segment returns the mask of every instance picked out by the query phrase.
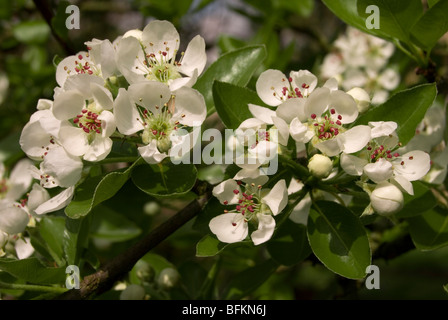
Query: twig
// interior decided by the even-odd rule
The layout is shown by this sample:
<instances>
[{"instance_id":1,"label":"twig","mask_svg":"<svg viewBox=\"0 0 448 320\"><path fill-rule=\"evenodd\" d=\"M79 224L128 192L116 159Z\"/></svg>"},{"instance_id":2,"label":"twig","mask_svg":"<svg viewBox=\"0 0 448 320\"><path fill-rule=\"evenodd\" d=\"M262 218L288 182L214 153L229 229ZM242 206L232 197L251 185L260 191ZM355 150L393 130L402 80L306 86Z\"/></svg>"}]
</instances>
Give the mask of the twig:
<instances>
[{"instance_id":1,"label":"twig","mask_svg":"<svg viewBox=\"0 0 448 320\"><path fill-rule=\"evenodd\" d=\"M177 230L179 228L198 214L210 196L210 192L207 192L205 195L193 201L175 215L152 231L144 238L135 244L130 248L117 256L102 267L95 273L84 278L80 285L80 289L73 289L57 297L56 300L83 300L102 293L110 289L116 281L129 272L138 260Z\"/></svg>"},{"instance_id":2,"label":"twig","mask_svg":"<svg viewBox=\"0 0 448 320\"><path fill-rule=\"evenodd\" d=\"M56 40L60 45L63 49L67 55L73 55L76 53L74 49L65 41L58 35L53 27L52 22L54 15L51 9L46 0L33 0L34 4L45 20L50 28L52 34Z\"/></svg>"}]
</instances>

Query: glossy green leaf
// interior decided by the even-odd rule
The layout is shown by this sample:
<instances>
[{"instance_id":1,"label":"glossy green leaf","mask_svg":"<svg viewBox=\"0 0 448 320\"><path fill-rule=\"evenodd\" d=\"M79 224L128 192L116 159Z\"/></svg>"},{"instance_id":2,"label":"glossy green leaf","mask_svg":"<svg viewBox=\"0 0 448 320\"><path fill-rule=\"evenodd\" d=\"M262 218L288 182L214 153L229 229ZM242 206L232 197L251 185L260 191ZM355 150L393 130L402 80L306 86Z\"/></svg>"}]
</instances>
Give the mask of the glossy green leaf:
<instances>
[{"instance_id":1,"label":"glossy green leaf","mask_svg":"<svg viewBox=\"0 0 448 320\"><path fill-rule=\"evenodd\" d=\"M288 220L283 223L279 229L267 243L267 248L270 255L274 260L280 264L288 266L293 266L308 257L311 252L307 237L307 229L305 225L301 224L297 224L288 219Z\"/></svg>"},{"instance_id":2,"label":"glossy green leaf","mask_svg":"<svg viewBox=\"0 0 448 320\"><path fill-rule=\"evenodd\" d=\"M448 30L448 21L447 17L448 9L448 0L440 0L429 9L415 24L412 28L411 31L412 38L416 44L425 49L429 51L435 46L438 41Z\"/></svg>"},{"instance_id":3,"label":"glossy green leaf","mask_svg":"<svg viewBox=\"0 0 448 320\"><path fill-rule=\"evenodd\" d=\"M12 165L24 155L24 154L20 147L19 140L21 132L15 132L3 138L0 142L0 162L3 162L6 167Z\"/></svg>"},{"instance_id":4,"label":"glossy green leaf","mask_svg":"<svg viewBox=\"0 0 448 320\"><path fill-rule=\"evenodd\" d=\"M284 9L290 12L293 12L299 15L304 17L308 17L312 12L314 8L314 0L274 0L273 3L280 8Z\"/></svg>"},{"instance_id":5,"label":"glossy green leaf","mask_svg":"<svg viewBox=\"0 0 448 320\"><path fill-rule=\"evenodd\" d=\"M66 207L65 212L67 216L73 219L77 219L90 213L95 206L108 199L114 196L126 182L130 177L132 170L139 164L144 163L143 159L140 158L132 164L129 168L115 171L103 175L90 178L85 181L79 186L76 189L74 198L68 206Z\"/></svg>"},{"instance_id":6,"label":"glossy green leaf","mask_svg":"<svg viewBox=\"0 0 448 320\"><path fill-rule=\"evenodd\" d=\"M429 8L433 7L434 5L440 1L441 0L428 0L428 4Z\"/></svg>"},{"instance_id":7,"label":"glossy green leaf","mask_svg":"<svg viewBox=\"0 0 448 320\"><path fill-rule=\"evenodd\" d=\"M354 279L360 279L365 277L365 271L367 266L371 264L371 253L367 234L358 218L346 208L334 202L324 201L318 201L316 206L311 209L308 219L307 229L309 242L314 253L319 260L330 270L347 278Z\"/></svg>"},{"instance_id":8,"label":"glossy green leaf","mask_svg":"<svg viewBox=\"0 0 448 320\"><path fill-rule=\"evenodd\" d=\"M249 81L254 73L262 63L266 56L266 50L264 46L256 45L258 46L250 46L235 50L224 54L208 68L198 80L193 88L197 89L204 96L208 112L209 115L215 111L214 106L212 90L212 87L215 80L234 84L240 86L245 86Z\"/></svg>"},{"instance_id":9,"label":"glossy green leaf","mask_svg":"<svg viewBox=\"0 0 448 320\"><path fill-rule=\"evenodd\" d=\"M84 250L87 246L88 239L90 234L90 217L83 217L76 219L66 218L63 242L63 246L66 260L68 265L77 265L82 255Z\"/></svg>"},{"instance_id":10,"label":"glossy green leaf","mask_svg":"<svg viewBox=\"0 0 448 320\"><path fill-rule=\"evenodd\" d=\"M129 220L124 216L105 206L99 205L94 209L91 230L91 236L98 239L107 240L111 242L117 242L126 241L134 238L141 234L142 230L133 222Z\"/></svg>"},{"instance_id":11,"label":"glossy green leaf","mask_svg":"<svg viewBox=\"0 0 448 320\"><path fill-rule=\"evenodd\" d=\"M57 264L61 266L63 264L64 258L63 241L65 225L65 217L55 217L47 216L42 219L39 224L39 229L41 236L45 242L47 248L50 253L55 260Z\"/></svg>"},{"instance_id":12,"label":"glossy green leaf","mask_svg":"<svg viewBox=\"0 0 448 320\"><path fill-rule=\"evenodd\" d=\"M135 168L132 173L132 180L139 189L148 194L154 196L171 196L184 194L191 190L196 181L197 175L197 168L192 164L174 164L169 161L167 161L162 164L153 165L145 164Z\"/></svg>"},{"instance_id":13,"label":"glossy green leaf","mask_svg":"<svg viewBox=\"0 0 448 320\"><path fill-rule=\"evenodd\" d=\"M370 110L366 113L358 118L354 125L367 124L371 121L395 121L398 125L397 133L401 143L405 145L414 137L416 128L423 118L427 110L433 103L437 95L437 89L435 84L425 84L401 91L394 95L381 105Z\"/></svg>"},{"instance_id":14,"label":"glossy green leaf","mask_svg":"<svg viewBox=\"0 0 448 320\"><path fill-rule=\"evenodd\" d=\"M197 243L196 250L196 256L199 257L209 257L214 256L221 252L224 248L228 246L230 244L220 242L218 239L210 235L206 235Z\"/></svg>"},{"instance_id":15,"label":"glossy green leaf","mask_svg":"<svg viewBox=\"0 0 448 320\"><path fill-rule=\"evenodd\" d=\"M398 218L406 218L416 216L434 208L437 204L437 200L434 195L429 188L422 183L418 181L413 182L414 195L410 195L404 192L404 208L394 215Z\"/></svg>"},{"instance_id":16,"label":"glossy green leaf","mask_svg":"<svg viewBox=\"0 0 448 320\"><path fill-rule=\"evenodd\" d=\"M374 2L370 0L357 0L358 14L363 21L366 21L372 13L366 13L366 8L372 5L378 6L379 20L380 24L378 29L374 28L368 30L368 32L377 36L388 39L396 38L406 43L410 43L410 32L411 28L423 13L423 9L421 0L396 0L392 1L388 0L378 0Z\"/></svg>"},{"instance_id":17,"label":"glossy green leaf","mask_svg":"<svg viewBox=\"0 0 448 320\"><path fill-rule=\"evenodd\" d=\"M278 265L275 261L270 259L260 264L253 267L249 268L234 276L231 280L228 287L225 299L230 300L235 300L242 299L260 286L278 269Z\"/></svg>"},{"instance_id":18,"label":"glossy green leaf","mask_svg":"<svg viewBox=\"0 0 448 320\"><path fill-rule=\"evenodd\" d=\"M216 111L227 128L236 130L243 121L249 118L253 118L253 114L249 111L248 104L264 105L260 98L258 97L257 93L249 89L226 83L217 81L215 81L213 85L213 95Z\"/></svg>"},{"instance_id":19,"label":"glossy green leaf","mask_svg":"<svg viewBox=\"0 0 448 320\"><path fill-rule=\"evenodd\" d=\"M368 29L366 28L365 21L358 13L357 2L356 0L322 0L325 5L339 18L346 23L363 31L368 33Z\"/></svg>"},{"instance_id":20,"label":"glossy green leaf","mask_svg":"<svg viewBox=\"0 0 448 320\"><path fill-rule=\"evenodd\" d=\"M433 250L448 245L448 210L437 207L426 212L421 215L408 219L410 227L410 234L417 249L422 250Z\"/></svg>"},{"instance_id":21,"label":"glossy green leaf","mask_svg":"<svg viewBox=\"0 0 448 320\"><path fill-rule=\"evenodd\" d=\"M10 259L2 258L0 261L0 270L4 271L19 279L21 279L31 283L40 284L56 284L65 283L66 274L65 271L65 267L59 268L49 268L44 266L39 260L35 258L31 258L19 260Z\"/></svg>"}]
</instances>

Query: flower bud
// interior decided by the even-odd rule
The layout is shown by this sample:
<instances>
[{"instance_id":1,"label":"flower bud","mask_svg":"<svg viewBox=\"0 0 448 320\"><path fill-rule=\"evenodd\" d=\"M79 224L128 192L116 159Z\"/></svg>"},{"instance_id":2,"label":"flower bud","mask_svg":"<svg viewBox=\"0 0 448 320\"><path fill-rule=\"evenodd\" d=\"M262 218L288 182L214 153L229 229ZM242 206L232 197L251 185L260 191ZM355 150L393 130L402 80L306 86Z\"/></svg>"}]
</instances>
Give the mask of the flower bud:
<instances>
[{"instance_id":1,"label":"flower bud","mask_svg":"<svg viewBox=\"0 0 448 320\"><path fill-rule=\"evenodd\" d=\"M134 284L132 284L128 286L127 285L126 289L121 292L120 296L120 300L143 300L146 293L144 288L142 286Z\"/></svg>"},{"instance_id":2,"label":"flower bud","mask_svg":"<svg viewBox=\"0 0 448 320\"><path fill-rule=\"evenodd\" d=\"M356 88L353 88L349 91L347 93L354 98L355 102L356 102L359 113L363 113L367 111L369 109L370 103L370 99L369 94L363 89L358 87L354 87Z\"/></svg>"},{"instance_id":3,"label":"flower bud","mask_svg":"<svg viewBox=\"0 0 448 320\"><path fill-rule=\"evenodd\" d=\"M308 167L308 168L312 175L316 177L317 178L321 179L325 178L329 176L333 168L333 164L330 158L321 154L316 154L309 160Z\"/></svg>"},{"instance_id":4,"label":"flower bud","mask_svg":"<svg viewBox=\"0 0 448 320\"><path fill-rule=\"evenodd\" d=\"M159 213L161 209L160 205L155 201L150 201L146 203L143 208L144 213L149 216L153 216Z\"/></svg>"},{"instance_id":5,"label":"flower bud","mask_svg":"<svg viewBox=\"0 0 448 320\"><path fill-rule=\"evenodd\" d=\"M173 268L166 268L161 271L157 280L157 282L160 288L165 289L170 289L176 285L179 281L180 280L180 276L177 270Z\"/></svg>"},{"instance_id":6,"label":"flower bud","mask_svg":"<svg viewBox=\"0 0 448 320\"><path fill-rule=\"evenodd\" d=\"M385 216L389 216L397 212L402 209L404 201L403 195L400 189L394 185L387 182L383 182L378 184L370 196L371 205L377 214Z\"/></svg>"}]
</instances>

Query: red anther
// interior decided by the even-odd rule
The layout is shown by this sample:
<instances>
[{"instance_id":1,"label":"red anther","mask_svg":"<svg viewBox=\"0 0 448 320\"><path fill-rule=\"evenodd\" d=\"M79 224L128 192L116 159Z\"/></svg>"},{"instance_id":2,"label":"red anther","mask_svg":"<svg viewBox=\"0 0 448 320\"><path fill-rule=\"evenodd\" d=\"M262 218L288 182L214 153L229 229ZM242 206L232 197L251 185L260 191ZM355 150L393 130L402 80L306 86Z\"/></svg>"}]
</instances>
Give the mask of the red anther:
<instances>
[{"instance_id":1,"label":"red anther","mask_svg":"<svg viewBox=\"0 0 448 320\"><path fill-rule=\"evenodd\" d=\"M314 126L318 126L319 124L318 123L314 123Z\"/></svg>"},{"instance_id":2,"label":"red anther","mask_svg":"<svg viewBox=\"0 0 448 320\"><path fill-rule=\"evenodd\" d=\"M336 123L336 124L340 126L342 124L341 121L337 120Z\"/></svg>"},{"instance_id":3,"label":"red anther","mask_svg":"<svg viewBox=\"0 0 448 320\"><path fill-rule=\"evenodd\" d=\"M236 208L237 211L241 211L241 206L239 205L237 205Z\"/></svg>"},{"instance_id":4,"label":"red anther","mask_svg":"<svg viewBox=\"0 0 448 320\"><path fill-rule=\"evenodd\" d=\"M167 56L167 52L162 52L163 57L164 56Z\"/></svg>"},{"instance_id":5,"label":"red anther","mask_svg":"<svg viewBox=\"0 0 448 320\"><path fill-rule=\"evenodd\" d=\"M239 194L239 190L235 189L233 191L234 194Z\"/></svg>"},{"instance_id":6,"label":"red anther","mask_svg":"<svg viewBox=\"0 0 448 320\"><path fill-rule=\"evenodd\" d=\"M379 149L381 151L385 150L384 149L384 146L382 144Z\"/></svg>"},{"instance_id":7,"label":"red anther","mask_svg":"<svg viewBox=\"0 0 448 320\"><path fill-rule=\"evenodd\" d=\"M288 78L289 82L292 82L293 81L292 77L290 77Z\"/></svg>"},{"instance_id":8,"label":"red anther","mask_svg":"<svg viewBox=\"0 0 448 320\"><path fill-rule=\"evenodd\" d=\"M75 124L79 122L79 118L74 118L73 121ZM53 141L52 143L54 143ZM50 141L51 143L51 140Z\"/></svg>"},{"instance_id":9,"label":"red anther","mask_svg":"<svg viewBox=\"0 0 448 320\"><path fill-rule=\"evenodd\" d=\"M237 184L240 185L242 184L242 181L237 181Z\"/></svg>"},{"instance_id":10,"label":"red anther","mask_svg":"<svg viewBox=\"0 0 448 320\"><path fill-rule=\"evenodd\" d=\"M311 114L311 117L313 120L316 119L317 115L316 117L316 114L312 113L314 114Z\"/></svg>"},{"instance_id":11,"label":"red anther","mask_svg":"<svg viewBox=\"0 0 448 320\"><path fill-rule=\"evenodd\" d=\"M399 153L394 153L394 157L399 157L400 156Z\"/></svg>"},{"instance_id":12,"label":"red anther","mask_svg":"<svg viewBox=\"0 0 448 320\"><path fill-rule=\"evenodd\" d=\"M78 56L78 59L82 60L83 58L83 57L80 53Z\"/></svg>"},{"instance_id":13,"label":"red anther","mask_svg":"<svg viewBox=\"0 0 448 320\"><path fill-rule=\"evenodd\" d=\"M87 109L83 109L82 112L82 113L86 114L85 113L89 111Z\"/></svg>"},{"instance_id":14,"label":"red anther","mask_svg":"<svg viewBox=\"0 0 448 320\"><path fill-rule=\"evenodd\" d=\"M388 159L392 158L392 155L391 154L387 154L387 158L390 158Z\"/></svg>"},{"instance_id":15,"label":"red anther","mask_svg":"<svg viewBox=\"0 0 448 320\"><path fill-rule=\"evenodd\" d=\"M77 118L82 118L84 116L82 115L77 115Z\"/></svg>"},{"instance_id":16,"label":"red anther","mask_svg":"<svg viewBox=\"0 0 448 320\"><path fill-rule=\"evenodd\" d=\"M387 150L386 153L389 154L392 152L389 150Z\"/></svg>"},{"instance_id":17,"label":"red anther","mask_svg":"<svg viewBox=\"0 0 448 320\"><path fill-rule=\"evenodd\" d=\"M90 131L87 127L83 127L84 132L89 133L90 133Z\"/></svg>"},{"instance_id":18,"label":"red anther","mask_svg":"<svg viewBox=\"0 0 448 320\"><path fill-rule=\"evenodd\" d=\"M338 120L342 120L342 116L340 115L338 115Z\"/></svg>"},{"instance_id":19,"label":"red anther","mask_svg":"<svg viewBox=\"0 0 448 320\"><path fill-rule=\"evenodd\" d=\"M375 159L375 155L371 155L371 159Z\"/></svg>"},{"instance_id":20,"label":"red anther","mask_svg":"<svg viewBox=\"0 0 448 320\"><path fill-rule=\"evenodd\" d=\"M335 114L336 113L335 109L331 109L330 112L331 114Z\"/></svg>"},{"instance_id":21,"label":"red anther","mask_svg":"<svg viewBox=\"0 0 448 320\"><path fill-rule=\"evenodd\" d=\"M401 165L404 165L404 161L401 161Z\"/></svg>"},{"instance_id":22,"label":"red anther","mask_svg":"<svg viewBox=\"0 0 448 320\"><path fill-rule=\"evenodd\" d=\"M236 226L237 224L233 222L232 221L232 226Z\"/></svg>"},{"instance_id":23,"label":"red anther","mask_svg":"<svg viewBox=\"0 0 448 320\"><path fill-rule=\"evenodd\" d=\"M250 212L254 212L254 210L252 206L248 206L247 208Z\"/></svg>"},{"instance_id":24,"label":"red anther","mask_svg":"<svg viewBox=\"0 0 448 320\"><path fill-rule=\"evenodd\" d=\"M413 160L413 156L411 156L410 155L409 160Z\"/></svg>"},{"instance_id":25,"label":"red anther","mask_svg":"<svg viewBox=\"0 0 448 320\"><path fill-rule=\"evenodd\" d=\"M238 202L239 203L241 204L243 201L242 199L239 199Z\"/></svg>"},{"instance_id":26,"label":"red anther","mask_svg":"<svg viewBox=\"0 0 448 320\"><path fill-rule=\"evenodd\" d=\"M88 70L88 74L91 75L94 73L90 70Z\"/></svg>"},{"instance_id":27,"label":"red anther","mask_svg":"<svg viewBox=\"0 0 448 320\"><path fill-rule=\"evenodd\" d=\"M224 205L228 205L228 201L226 199L223 203Z\"/></svg>"},{"instance_id":28,"label":"red anther","mask_svg":"<svg viewBox=\"0 0 448 320\"><path fill-rule=\"evenodd\" d=\"M153 135L157 135L158 132L156 132L158 131L153 129L152 132Z\"/></svg>"}]
</instances>

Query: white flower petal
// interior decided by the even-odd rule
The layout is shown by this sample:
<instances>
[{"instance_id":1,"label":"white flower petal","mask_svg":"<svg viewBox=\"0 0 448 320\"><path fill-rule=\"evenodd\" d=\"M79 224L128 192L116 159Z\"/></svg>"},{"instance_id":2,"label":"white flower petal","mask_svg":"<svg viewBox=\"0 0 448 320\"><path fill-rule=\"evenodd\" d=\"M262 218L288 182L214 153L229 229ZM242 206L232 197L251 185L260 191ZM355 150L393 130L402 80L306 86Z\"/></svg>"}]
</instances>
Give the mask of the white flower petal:
<instances>
[{"instance_id":1,"label":"white flower petal","mask_svg":"<svg viewBox=\"0 0 448 320\"><path fill-rule=\"evenodd\" d=\"M248 224L244 221L244 217L240 214L234 213L226 213L217 216L212 219L209 224L210 229L217 237L221 242L228 243L233 243L238 242L243 240L247 237L248 233Z\"/></svg>"},{"instance_id":2,"label":"white flower petal","mask_svg":"<svg viewBox=\"0 0 448 320\"><path fill-rule=\"evenodd\" d=\"M84 155L83 160L94 162L104 160L110 152L112 148L113 143L111 139L108 137L103 137L99 135L96 135L93 141L90 143L89 147Z\"/></svg>"},{"instance_id":3,"label":"white flower petal","mask_svg":"<svg viewBox=\"0 0 448 320\"><path fill-rule=\"evenodd\" d=\"M276 117L276 112L267 108L252 104L248 104L249 109L253 116L259 120L262 121L267 124L273 124L273 122L272 117Z\"/></svg>"},{"instance_id":4,"label":"white flower petal","mask_svg":"<svg viewBox=\"0 0 448 320\"><path fill-rule=\"evenodd\" d=\"M414 195L413 186L411 182L405 178L401 176L395 176L392 180L391 178L391 182L395 182L395 184L396 184L409 194L412 195Z\"/></svg>"},{"instance_id":5,"label":"white flower petal","mask_svg":"<svg viewBox=\"0 0 448 320\"><path fill-rule=\"evenodd\" d=\"M303 122L308 121L313 113L319 117L319 116L323 114L327 109L328 105L330 102L329 97L330 99L330 90L327 88L318 88L313 91L307 99L304 108L304 112L302 117L299 116L299 120Z\"/></svg>"},{"instance_id":6,"label":"white flower petal","mask_svg":"<svg viewBox=\"0 0 448 320\"><path fill-rule=\"evenodd\" d=\"M300 122L299 118L295 118L290 122L289 132L291 136L295 141L300 142L309 142L304 140L306 140L306 136L305 136L308 130L308 126Z\"/></svg>"},{"instance_id":7,"label":"white flower petal","mask_svg":"<svg viewBox=\"0 0 448 320\"><path fill-rule=\"evenodd\" d=\"M41 126L40 122L36 121L37 122L28 122L24 127L21 134L19 142L22 149L26 154L30 158L37 161L41 160L46 148L50 143L50 136Z\"/></svg>"},{"instance_id":8,"label":"white flower petal","mask_svg":"<svg viewBox=\"0 0 448 320\"><path fill-rule=\"evenodd\" d=\"M60 147L56 147L58 148L51 149L45 157L41 165L42 170L47 174L54 177L58 182L59 186L64 187L69 187L74 185L80 180L83 166L82 160L78 157L73 156L67 153L64 148Z\"/></svg>"},{"instance_id":9,"label":"white flower petal","mask_svg":"<svg viewBox=\"0 0 448 320\"><path fill-rule=\"evenodd\" d=\"M274 216L278 214L286 207L288 200L288 191L285 180L283 179L278 181L270 191L267 195L262 198L262 202L268 205L271 211Z\"/></svg>"},{"instance_id":10,"label":"white flower petal","mask_svg":"<svg viewBox=\"0 0 448 320\"><path fill-rule=\"evenodd\" d=\"M256 90L258 95L264 103L270 106L278 106L283 102L280 99L283 87L289 87L289 83L287 77L279 70L270 69L263 72L259 77L256 83Z\"/></svg>"},{"instance_id":11,"label":"white flower petal","mask_svg":"<svg viewBox=\"0 0 448 320\"><path fill-rule=\"evenodd\" d=\"M137 83L137 82L146 81L144 74L148 71L141 70L141 64L138 59L144 59L144 54L142 50L141 45L139 40L133 37L126 37L121 40L116 54L117 58L116 59L117 67L118 69L130 84Z\"/></svg>"},{"instance_id":12,"label":"white flower petal","mask_svg":"<svg viewBox=\"0 0 448 320\"><path fill-rule=\"evenodd\" d=\"M308 225L307 224L310 209L312 204L312 201L309 195L310 194L307 194L292 211L289 217L292 221L298 224Z\"/></svg>"},{"instance_id":13,"label":"white flower petal","mask_svg":"<svg viewBox=\"0 0 448 320\"><path fill-rule=\"evenodd\" d=\"M339 139L335 138L331 139L319 142L313 146L316 148L324 154L330 157L338 155L342 152L342 147L341 147Z\"/></svg>"},{"instance_id":14,"label":"white flower petal","mask_svg":"<svg viewBox=\"0 0 448 320\"><path fill-rule=\"evenodd\" d=\"M119 93L114 103L114 113L117 127L120 133L126 135L130 135L135 133L144 129L144 127L140 119L140 115L136 107L132 102L127 92L124 88L120 88Z\"/></svg>"},{"instance_id":15,"label":"white flower petal","mask_svg":"<svg viewBox=\"0 0 448 320\"><path fill-rule=\"evenodd\" d=\"M186 49L183 57L181 66L179 67L179 71L184 74L188 76L193 76L194 70L197 70L197 74L201 74L205 66L207 61L207 57L205 47L205 41L201 36L197 35L191 40Z\"/></svg>"},{"instance_id":16,"label":"white flower petal","mask_svg":"<svg viewBox=\"0 0 448 320\"><path fill-rule=\"evenodd\" d=\"M32 212L40 205L50 199L50 196L47 190L41 186L37 183L34 183L32 189L29 194L27 203L28 209Z\"/></svg>"},{"instance_id":17,"label":"white flower petal","mask_svg":"<svg viewBox=\"0 0 448 320\"><path fill-rule=\"evenodd\" d=\"M59 94L55 99L53 106L53 113L56 119L61 120L67 120L75 117L80 114L85 104L85 98L82 94L77 91L66 91Z\"/></svg>"},{"instance_id":18,"label":"white flower petal","mask_svg":"<svg viewBox=\"0 0 448 320\"><path fill-rule=\"evenodd\" d=\"M298 88L304 97L310 94L315 88L317 84L317 77L309 71L307 70L300 70L296 72L294 71L290 72L290 78L292 78L292 83L294 88ZM304 88L304 86L306 86L309 88Z\"/></svg>"},{"instance_id":19,"label":"white flower petal","mask_svg":"<svg viewBox=\"0 0 448 320\"><path fill-rule=\"evenodd\" d=\"M35 252L34 247L31 245L30 238L26 237L24 242L24 240L20 238L16 240L15 245L15 249L17 256L19 260L28 258L29 257Z\"/></svg>"},{"instance_id":20,"label":"white flower petal","mask_svg":"<svg viewBox=\"0 0 448 320\"><path fill-rule=\"evenodd\" d=\"M41 215L46 213L53 212L57 211L65 207L70 203L73 196L75 187L73 186L72 186L64 190L57 195L51 198L36 208L34 211L37 215Z\"/></svg>"},{"instance_id":21,"label":"white flower petal","mask_svg":"<svg viewBox=\"0 0 448 320\"><path fill-rule=\"evenodd\" d=\"M5 197L13 201L19 200L20 197L28 190L31 185L32 181L32 177L31 173L28 168L34 164L28 159L22 159L15 165L10 174L9 179L9 188Z\"/></svg>"},{"instance_id":22,"label":"white flower petal","mask_svg":"<svg viewBox=\"0 0 448 320\"><path fill-rule=\"evenodd\" d=\"M29 220L28 214L23 209L19 208L17 203L12 202L3 200L0 204L0 230L7 233L11 235L23 232L28 224Z\"/></svg>"},{"instance_id":23,"label":"white flower petal","mask_svg":"<svg viewBox=\"0 0 448 320\"><path fill-rule=\"evenodd\" d=\"M85 154L89 148L89 144L87 136L83 130L83 129L69 126L71 127L64 127L60 129L59 135L61 144L65 149L68 153L74 156L81 156Z\"/></svg>"},{"instance_id":24,"label":"white flower petal","mask_svg":"<svg viewBox=\"0 0 448 320\"><path fill-rule=\"evenodd\" d=\"M241 190L239 186L236 181L232 179L228 179L219 184L213 188L212 194L223 204L226 202L229 204L236 204L238 203L239 195L241 192Z\"/></svg>"},{"instance_id":25,"label":"white flower petal","mask_svg":"<svg viewBox=\"0 0 448 320\"><path fill-rule=\"evenodd\" d=\"M173 79L168 80L168 84L171 91L173 91L177 90L182 87L189 87L191 88L196 82L198 77L198 73L196 69L194 69L192 77L188 77L190 76Z\"/></svg>"},{"instance_id":26,"label":"white flower petal","mask_svg":"<svg viewBox=\"0 0 448 320\"><path fill-rule=\"evenodd\" d=\"M142 42L146 47L145 49L148 54L154 53L156 56L160 56L159 52L166 52L167 54L166 58L171 59L177 51L179 47L180 38L178 33L172 22L156 20L151 22L143 29L142 36Z\"/></svg>"},{"instance_id":27,"label":"white flower petal","mask_svg":"<svg viewBox=\"0 0 448 320\"><path fill-rule=\"evenodd\" d=\"M92 94L94 99L95 103L99 105L102 109L109 110L113 108L113 98L111 92L105 88L103 86L96 83L92 83L90 87L91 87Z\"/></svg>"},{"instance_id":28,"label":"white flower petal","mask_svg":"<svg viewBox=\"0 0 448 320\"><path fill-rule=\"evenodd\" d=\"M354 122L358 116L359 113L357 105L353 97L350 95L340 90L330 92L329 108L335 109L337 115L342 115L341 123L345 124Z\"/></svg>"},{"instance_id":29,"label":"white flower petal","mask_svg":"<svg viewBox=\"0 0 448 320\"><path fill-rule=\"evenodd\" d=\"M276 225L275 220L271 215L259 214L257 215L258 221L258 229L251 234L251 238L255 246L263 243L269 240L272 236L274 232L275 228Z\"/></svg>"},{"instance_id":30,"label":"white flower petal","mask_svg":"<svg viewBox=\"0 0 448 320\"><path fill-rule=\"evenodd\" d=\"M165 158L168 156L166 153L160 153L157 147L157 140L152 140L150 144L146 146L142 147L139 147L138 150L140 154L145 161L150 164L154 164L159 163Z\"/></svg>"},{"instance_id":31,"label":"white flower petal","mask_svg":"<svg viewBox=\"0 0 448 320\"><path fill-rule=\"evenodd\" d=\"M101 112L97 119L101 121L102 132L101 135L104 138L109 137L115 132L116 128L115 116L114 116L112 112L106 110Z\"/></svg>"},{"instance_id":32,"label":"white flower petal","mask_svg":"<svg viewBox=\"0 0 448 320\"><path fill-rule=\"evenodd\" d=\"M370 122L368 123L371 128L371 138L374 139L379 137L388 136L393 133L394 133L398 126L396 122L390 121L379 121L377 122Z\"/></svg>"},{"instance_id":33,"label":"white flower petal","mask_svg":"<svg viewBox=\"0 0 448 320\"><path fill-rule=\"evenodd\" d=\"M85 74L77 74L67 78L64 84L63 88L65 92L72 91L76 91L80 93L83 97L87 98L91 98L92 94L91 85L95 83L103 87L104 81L101 77L93 75Z\"/></svg>"},{"instance_id":34,"label":"white flower petal","mask_svg":"<svg viewBox=\"0 0 448 320\"><path fill-rule=\"evenodd\" d=\"M355 176L361 176L363 172L364 166L368 164L368 161L362 158L355 156L343 153L340 158L340 163L342 168L347 174Z\"/></svg>"},{"instance_id":35,"label":"white flower petal","mask_svg":"<svg viewBox=\"0 0 448 320\"><path fill-rule=\"evenodd\" d=\"M369 126L362 125L358 125L339 135L337 137L342 147L342 151L348 154L353 153L359 151L365 147L371 138L370 134L371 130Z\"/></svg>"},{"instance_id":36,"label":"white flower petal","mask_svg":"<svg viewBox=\"0 0 448 320\"><path fill-rule=\"evenodd\" d=\"M376 162L367 164L364 168L364 172L369 178L371 180L376 183L379 183L385 181L389 179L393 176L393 171L392 164L388 161L382 158L381 158Z\"/></svg>"},{"instance_id":37,"label":"white flower petal","mask_svg":"<svg viewBox=\"0 0 448 320\"><path fill-rule=\"evenodd\" d=\"M394 161L394 172L395 176L401 176L405 178L410 181L418 180L427 174L431 166L430 161L430 156L425 152L419 150L415 150L407 153L401 156ZM403 163L403 165L400 164Z\"/></svg>"},{"instance_id":38,"label":"white flower petal","mask_svg":"<svg viewBox=\"0 0 448 320\"><path fill-rule=\"evenodd\" d=\"M339 90L338 89L338 80L335 78L331 78L327 80L323 86L323 87L327 88L331 91Z\"/></svg>"},{"instance_id":39,"label":"white flower petal","mask_svg":"<svg viewBox=\"0 0 448 320\"><path fill-rule=\"evenodd\" d=\"M174 104L175 106L175 111L172 118L177 119L181 124L192 127L195 126L200 126L206 118L207 110L204 98L197 90L187 87L183 87L174 92L175 96Z\"/></svg>"},{"instance_id":40,"label":"white flower petal","mask_svg":"<svg viewBox=\"0 0 448 320\"><path fill-rule=\"evenodd\" d=\"M278 143L279 143L284 146L287 146L289 138L289 126L282 118L274 117L272 119L277 130L277 135ZM271 128L269 132L272 133L273 129ZM275 134L271 134L271 137L275 136L273 135Z\"/></svg>"},{"instance_id":41,"label":"white flower petal","mask_svg":"<svg viewBox=\"0 0 448 320\"><path fill-rule=\"evenodd\" d=\"M276 115L281 118L288 123L290 123L295 117L299 117L299 119L304 119L305 117L304 113L305 109L304 110L307 99L305 98L292 98L287 100L278 106L276 110Z\"/></svg>"},{"instance_id":42,"label":"white flower petal","mask_svg":"<svg viewBox=\"0 0 448 320\"><path fill-rule=\"evenodd\" d=\"M170 100L171 96L171 92L167 86L162 83L154 81L146 81L144 82L134 83L129 86L128 91L129 96L133 102L144 107L150 111L154 114L160 113L160 109Z\"/></svg>"}]
</instances>

